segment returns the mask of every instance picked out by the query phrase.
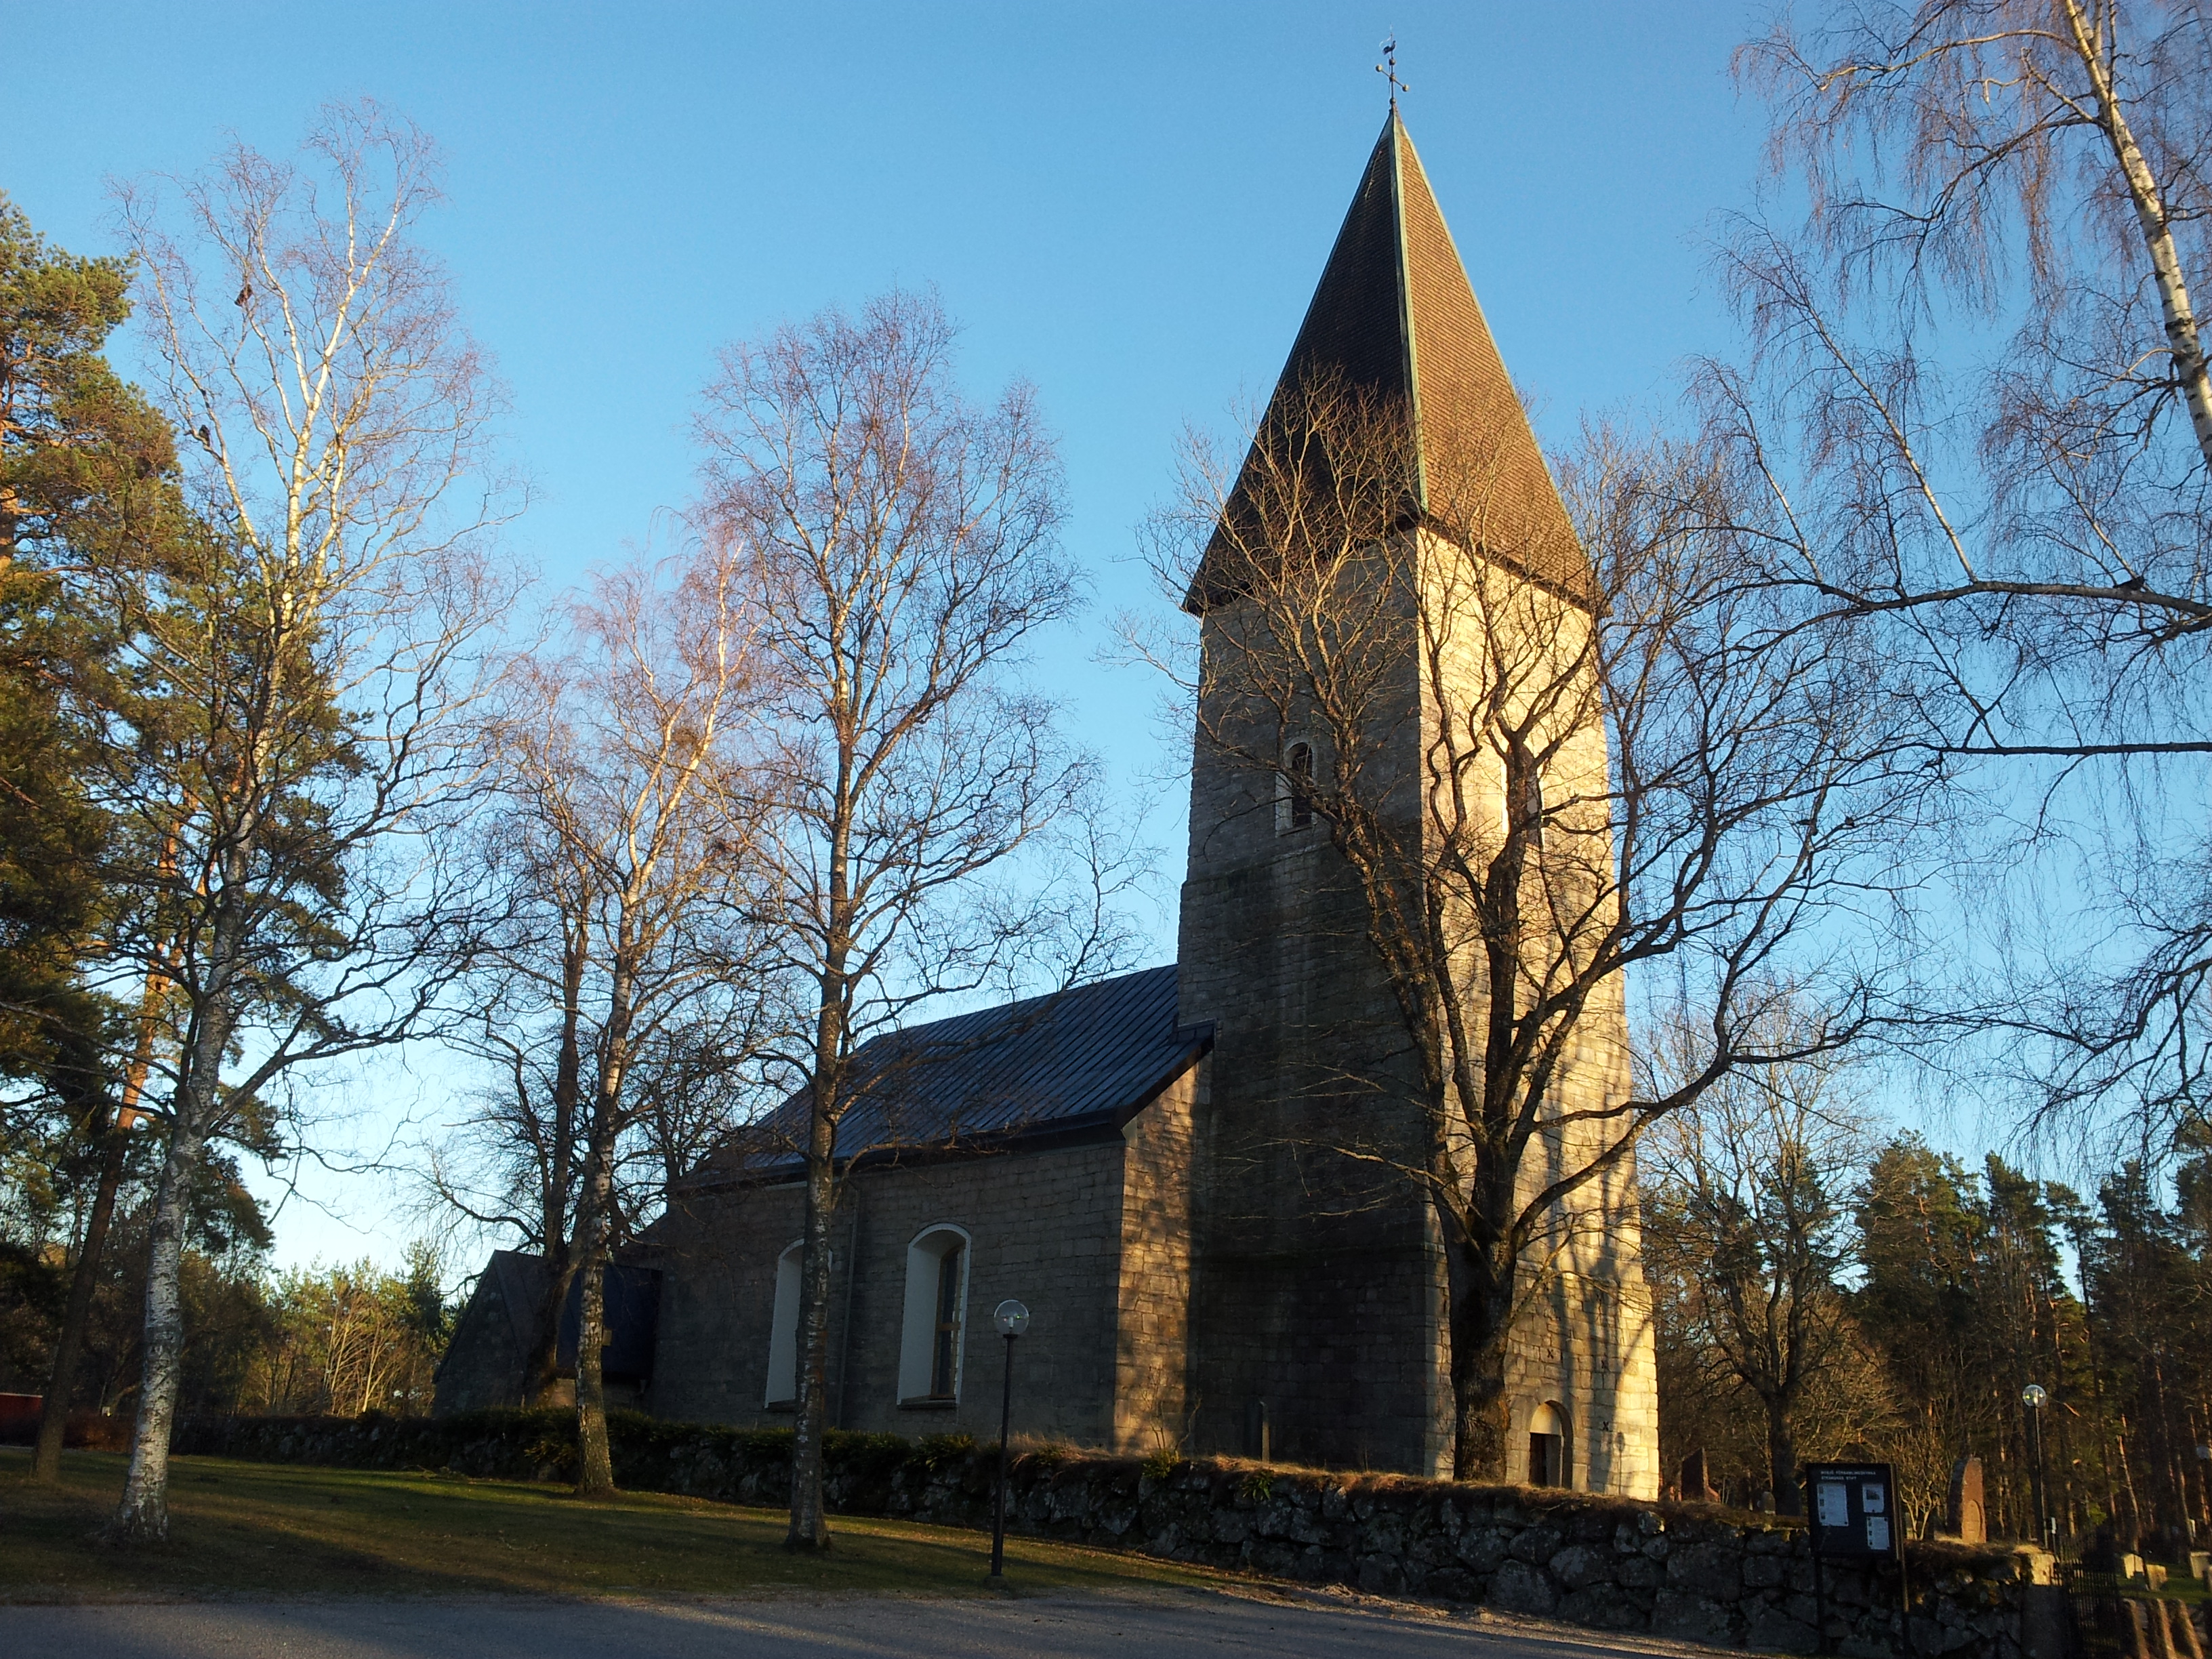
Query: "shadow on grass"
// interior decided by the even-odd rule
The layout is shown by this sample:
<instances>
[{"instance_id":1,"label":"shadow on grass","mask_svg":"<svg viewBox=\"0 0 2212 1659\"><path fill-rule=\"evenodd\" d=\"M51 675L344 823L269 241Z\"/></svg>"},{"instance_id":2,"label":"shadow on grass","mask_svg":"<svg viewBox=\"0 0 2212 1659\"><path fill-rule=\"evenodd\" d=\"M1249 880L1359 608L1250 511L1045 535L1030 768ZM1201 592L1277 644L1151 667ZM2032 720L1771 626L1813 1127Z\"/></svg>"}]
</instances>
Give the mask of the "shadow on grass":
<instances>
[{"instance_id":1,"label":"shadow on grass","mask_svg":"<svg viewBox=\"0 0 2212 1659\"><path fill-rule=\"evenodd\" d=\"M783 1514L663 1494L623 1494L609 1500L580 1501L562 1488L418 1473L328 1469L185 1457L172 1465L170 1541L124 1550L103 1548L90 1539L119 1493L125 1459L116 1454L70 1452L58 1489L29 1483L27 1454L0 1450L0 1601L22 1602L137 1597L428 1596L456 1594L766 1595L789 1592L988 1595L988 1536L882 1519L841 1518L826 1555L787 1552ZM1146 1558L1010 1538L1007 1590L1218 1583L1218 1576Z\"/></svg>"}]
</instances>

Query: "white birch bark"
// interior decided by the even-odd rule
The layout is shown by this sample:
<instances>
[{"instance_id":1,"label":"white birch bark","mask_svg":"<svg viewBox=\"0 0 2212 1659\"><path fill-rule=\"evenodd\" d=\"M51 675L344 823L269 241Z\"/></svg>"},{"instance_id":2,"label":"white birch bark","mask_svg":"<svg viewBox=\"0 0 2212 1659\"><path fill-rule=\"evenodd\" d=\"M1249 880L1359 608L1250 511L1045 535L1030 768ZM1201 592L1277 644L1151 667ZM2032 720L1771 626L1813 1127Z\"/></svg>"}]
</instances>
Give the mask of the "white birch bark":
<instances>
[{"instance_id":1,"label":"white birch bark","mask_svg":"<svg viewBox=\"0 0 2212 1659\"><path fill-rule=\"evenodd\" d=\"M233 1031L227 964L216 964L224 988L205 1000L177 1093L169 1142L157 1189L149 1234L141 1388L124 1492L103 1535L111 1541L162 1541L167 1538L167 1475L178 1395L185 1330L180 1281L181 1258L189 1188L203 1156L219 1102L221 1066ZM235 960L234 927L229 948L221 953Z\"/></svg>"},{"instance_id":2,"label":"white birch bark","mask_svg":"<svg viewBox=\"0 0 2212 1659\"><path fill-rule=\"evenodd\" d=\"M2160 296L2163 325L2176 379L2189 412L2196 441L2208 468L2212 468L2212 380L2179 252L2169 227L2164 195L2142 153L2117 92L2112 66L2077 0L2063 0L2073 46L2088 76L2097 101L2096 119L2124 177Z\"/></svg>"},{"instance_id":3,"label":"white birch bark","mask_svg":"<svg viewBox=\"0 0 2212 1659\"><path fill-rule=\"evenodd\" d=\"M436 197L434 150L422 134L366 105L326 107L295 165L234 147L214 170L179 185L181 209L166 215L146 191L126 191L124 206L173 420L192 437L210 532L166 566L102 565L85 578L112 606L134 665L174 700L154 732L122 734L106 787L120 817L163 824L176 852L159 870L125 870L163 921L162 938L118 940L152 968L173 949L188 1035L169 1095L170 1136L149 1244L143 1379L125 1492L107 1531L118 1540L165 1536L167 1470L184 1335L179 1276L188 1194L210 1143L251 1118L274 1127L276 1084L296 1067L403 1040L434 1006L443 966L423 945L452 915L440 836L481 786L471 723L487 668L474 643L513 599L513 578L492 571L481 544L509 502L503 483L486 475L485 425L497 407L483 362L454 319L441 273L408 240L415 219ZM404 830L419 832L420 861L375 858Z\"/></svg>"}]
</instances>

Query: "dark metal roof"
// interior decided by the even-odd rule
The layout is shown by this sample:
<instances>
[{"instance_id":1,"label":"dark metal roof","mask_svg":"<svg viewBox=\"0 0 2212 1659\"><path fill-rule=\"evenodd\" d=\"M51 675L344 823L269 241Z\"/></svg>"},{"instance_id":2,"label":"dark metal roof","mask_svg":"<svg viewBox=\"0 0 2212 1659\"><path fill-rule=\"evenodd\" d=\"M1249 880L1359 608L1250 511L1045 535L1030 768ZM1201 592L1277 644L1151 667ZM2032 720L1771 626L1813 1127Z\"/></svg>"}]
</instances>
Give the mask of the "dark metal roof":
<instances>
[{"instance_id":1,"label":"dark metal roof","mask_svg":"<svg viewBox=\"0 0 2212 1659\"><path fill-rule=\"evenodd\" d=\"M1176 968L1170 964L886 1034L863 1045L854 1056L854 1101L841 1118L835 1153L840 1160L890 1152L955 1146L1114 1124L1140 1108L1206 1050L1212 1028L1177 1027ZM694 1179L767 1175L797 1167L807 1119L807 1097L801 1091L702 1164Z\"/></svg>"},{"instance_id":2,"label":"dark metal roof","mask_svg":"<svg viewBox=\"0 0 2212 1659\"><path fill-rule=\"evenodd\" d=\"M609 1261L603 1279L605 1344L602 1357L602 1374L616 1380L639 1380L650 1376L656 1341L660 1271ZM488 1291L502 1301L516 1346L515 1359L526 1362L538 1337L540 1307L547 1288L548 1265L541 1255L508 1249L494 1250L470 1304ZM561 1375L574 1375L580 1329L582 1282L580 1275L572 1279L562 1309L556 1338L556 1368ZM441 1372L460 1345L450 1345L438 1368Z\"/></svg>"},{"instance_id":3,"label":"dark metal roof","mask_svg":"<svg viewBox=\"0 0 2212 1659\"><path fill-rule=\"evenodd\" d=\"M530 1342L538 1309L545 1292L546 1263L542 1256L514 1250L495 1249L487 1268L503 1302L511 1324L526 1346Z\"/></svg>"}]
</instances>

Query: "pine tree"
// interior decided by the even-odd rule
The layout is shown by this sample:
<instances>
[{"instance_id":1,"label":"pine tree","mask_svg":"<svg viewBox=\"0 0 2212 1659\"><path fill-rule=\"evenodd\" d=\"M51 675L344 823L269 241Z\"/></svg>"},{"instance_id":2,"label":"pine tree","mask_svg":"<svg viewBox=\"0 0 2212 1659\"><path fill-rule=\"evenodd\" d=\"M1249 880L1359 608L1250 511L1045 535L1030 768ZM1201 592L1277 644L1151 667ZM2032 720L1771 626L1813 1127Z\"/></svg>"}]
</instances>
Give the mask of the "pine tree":
<instances>
[{"instance_id":1,"label":"pine tree","mask_svg":"<svg viewBox=\"0 0 2212 1659\"><path fill-rule=\"evenodd\" d=\"M103 347L130 312L127 261L76 256L48 246L18 208L0 194L0 1073L31 1083L33 1111L17 1121L39 1136L56 1177L52 1201L72 1196L84 1218L69 1290L52 1346L45 1419L33 1464L40 1478L58 1479L61 1429L127 1151L122 1135L145 1061L118 1066L119 1012L94 988L100 937L111 932L118 896L106 873L118 834L91 786L102 725L122 689L114 673L115 629L86 602L85 567L124 557L143 568L159 565L165 548L190 528L177 483L177 459L169 425L106 362Z\"/></svg>"}]
</instances>

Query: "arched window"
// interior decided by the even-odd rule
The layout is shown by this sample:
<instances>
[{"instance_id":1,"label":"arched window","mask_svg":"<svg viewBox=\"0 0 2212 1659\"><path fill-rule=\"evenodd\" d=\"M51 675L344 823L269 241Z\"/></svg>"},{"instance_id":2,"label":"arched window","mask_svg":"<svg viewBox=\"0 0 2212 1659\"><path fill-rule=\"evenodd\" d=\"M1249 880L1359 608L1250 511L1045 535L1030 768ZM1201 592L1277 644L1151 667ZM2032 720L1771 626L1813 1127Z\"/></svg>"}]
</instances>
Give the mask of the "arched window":
<instances>
[{"instance_id":1,"label":"arched window","mask_svg":"<svg viewBox=\"0 0 2212 1659\"><path fill-rule=\"evenodd\" d=\"M1289 833L1310 829L1314 817L1315 754L1311 744L1299 740L1288 745L1285 751L1282 783L1278 808L1278 833Z\"/></svg>"},{"instance_id":2,"label":"arched window","mask_svg":"<svg viewBox=\"0 0 2212 1659\"><path fill-rule=\"evenodd\" d=\"M969 1239L965 1231L949 1224L927 1229L908 1246L904 1315L898 1389L901 1404L951 1404L958 1400L963 1341Z\"/></svg>"},{"instance_id":3,"label":"arched window","mask_svg":"<svg viewBox=\"0 0 2212 1659\"><path fill-rule=\"evenodd\" d=\"M795 1242L781 1253L777 1261L764 1404L769 1407L793 1405L797 1398L799 1327L801 1297L801 1263L804 1243Z\"/></svg>"},{"instance_id":4,"label":"arched window","mask_svg":"<svg viewBox=\"0 0 2212 1659\"><path fill-rule=\"evenodd\" d=\"M1546 1402L1536 1407L1529 1419L1528 1483L1532 1486L1561 1487L1569 1485L1569 1432L1567 1419L1563 1408L1554 1402Z\"/></svg>"}]
</instances>

